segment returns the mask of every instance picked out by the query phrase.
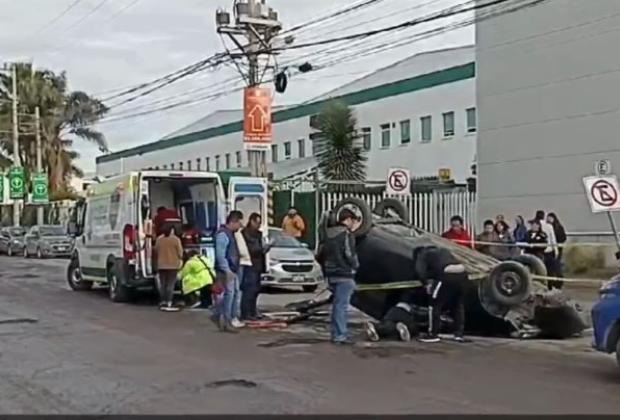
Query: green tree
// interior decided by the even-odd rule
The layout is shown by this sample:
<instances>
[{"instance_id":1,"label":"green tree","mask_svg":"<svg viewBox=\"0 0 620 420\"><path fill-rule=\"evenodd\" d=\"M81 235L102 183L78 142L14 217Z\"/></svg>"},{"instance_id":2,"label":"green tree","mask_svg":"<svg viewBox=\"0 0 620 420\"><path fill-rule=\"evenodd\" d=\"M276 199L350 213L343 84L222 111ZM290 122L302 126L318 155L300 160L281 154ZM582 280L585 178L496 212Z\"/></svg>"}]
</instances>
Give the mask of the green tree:
<instances>
[{"instance_id":1,"label":"green tree","mask_svg":"<svg viewBox=\"0 0 620 420\"><path fill-rule=\"evenodd\" d=\"M69 91L65 72L57 74L49 70L33 68L32 63L17 63L18 110L20 123L19 150L21 162L28 175L36 171L36 145L34 119L35 106L39 106L41 115L43 168L50 180L50 193L66 190L71 175L81 176L82 172L74 163L79 154L72 148L74 140L82 140L94 144L103 152L109 151L104 135L92 127L109 111L107 107L99 100L81 91ZM12 128L11 94L12 88L12 77L11 72L0 73L0 163L6 166L7 162L12 162L13 148L12 138L10 132Z\"/></svg>"},{"instance_id":2,"label":"green tree","mask_svg":"<svg viewBox=\"0 0 620 420\"><path fill-rule=\"evenodd\" d=\"M342 191L354 188L357 182L362 182L366 180L366 165L367 159L360 136L357 131L357 121L351 108L342 102L332 101L326 105L318 117L318 128L320 132L317 141L316 155L318 166L324 180L329 181L354 181L350 184L332 184L329 189Z\"/></svg>"}]
</instances>

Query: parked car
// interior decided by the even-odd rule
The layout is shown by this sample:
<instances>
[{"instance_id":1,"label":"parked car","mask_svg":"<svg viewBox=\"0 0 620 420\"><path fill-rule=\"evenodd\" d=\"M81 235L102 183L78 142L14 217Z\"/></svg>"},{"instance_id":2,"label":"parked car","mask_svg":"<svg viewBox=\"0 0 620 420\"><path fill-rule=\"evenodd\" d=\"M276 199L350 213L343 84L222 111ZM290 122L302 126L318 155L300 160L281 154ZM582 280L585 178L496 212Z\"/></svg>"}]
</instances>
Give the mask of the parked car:
<instances>
[{"instance_id":1,"label":"parked car","mask_svg":"<svg viewBox=\"0 0 620 420\"><path fill-rule=\"evenodd\" d=\"M600 290L600 300L592 307L592 320L594 332L593 346L596 350L610 354L616 353L616 360L620 368L620 274L603 285Z\"/></svg>"},{"instance_id":2,"label":"parked car","mask_svg":"<svg viewBox=\"0 0 620 420\"><path fill-rule=\"evenodd\" d=\"M23 254L25 229L21 227L5 227L0 230L0 252L10 256Z\"/></svg>"},{"instance_id":3,"label":"parked car","mask_svg":"<svg viewBox=\"0 0 620 420\"><path fill-rule=\"evenodd\" d=\"M304 244L300 242L280 229L274 228L269 228L269 239L272 246L268 254L267 263L267 273L262 276L262 286L301 286L305 292L314 292L323 281L322 271L319 265L315 260L313 252Z\"/></svg>"},{"instance_id":4,"label":"parked car","mask_svg":"<svg viewBox=\"0 0 620 420\"><path fill-rule=\"evenodd\" d=\"M51 225L41 225L39 226L33 226L25 236L25 244L23 252L24 257L36 256L37 258L60 257L70 257L73 251L74 244L74 240L67 234L66 230L63 226Z\"/></svg>"}]
</instances>

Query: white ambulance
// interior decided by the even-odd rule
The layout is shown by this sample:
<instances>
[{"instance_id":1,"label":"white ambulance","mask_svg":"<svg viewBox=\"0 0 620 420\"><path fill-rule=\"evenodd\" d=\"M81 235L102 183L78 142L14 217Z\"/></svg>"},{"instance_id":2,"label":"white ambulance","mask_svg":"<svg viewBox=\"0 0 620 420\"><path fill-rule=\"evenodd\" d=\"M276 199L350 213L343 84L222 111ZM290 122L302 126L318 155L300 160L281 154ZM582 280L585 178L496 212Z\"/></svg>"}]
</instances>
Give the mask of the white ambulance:
<instances>
[{"instance_id":1,"label":"white ambulance","mask_svg":"<svg viewBox=\"0 0 620 420\"><path fill-rule=\"evenodd\" d=\"M205 255L214 256L214 236L217 230L225 221L228 212L234 209L242 211L246 220L253 211L261 214L265 230L267 221L267 180L263 178L231 177L228 184L228 195L218 174L198 171L184 172L150 170L133 172L94 184L89 187L86 198L77 205L70 228L75 236L75 247L67 272L68 285L75 291L90 290L94 284L108 285L110 299L115 302L127 302L139 289L153 289L155 274L152 267L152 251L155 239L153 224L159 211L165 209L168 214L175 214L183 228L194 232L192 242L183 246L187 249L193 248Z\"/></svg>"}]
</instances>

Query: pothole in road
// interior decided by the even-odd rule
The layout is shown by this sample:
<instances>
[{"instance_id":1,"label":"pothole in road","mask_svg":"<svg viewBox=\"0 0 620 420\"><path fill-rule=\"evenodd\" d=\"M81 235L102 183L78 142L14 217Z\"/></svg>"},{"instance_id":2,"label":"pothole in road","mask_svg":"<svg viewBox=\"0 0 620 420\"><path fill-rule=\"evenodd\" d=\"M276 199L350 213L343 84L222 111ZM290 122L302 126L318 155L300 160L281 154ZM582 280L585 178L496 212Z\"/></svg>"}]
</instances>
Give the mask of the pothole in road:
<instances>
[{"instance_id":1,"label":"pothole in road","mask_svg":"<svg viewBox=\"0 0 620 420\"><path fill-rule=\"evenodd\" d=\"M205 384L205 388L216 389L228 387L243 388L255 388L259 385L257 383L249 380L243 379L230 379L228 380L223 380L210 382Z\"/></svg>"}]
</instances>

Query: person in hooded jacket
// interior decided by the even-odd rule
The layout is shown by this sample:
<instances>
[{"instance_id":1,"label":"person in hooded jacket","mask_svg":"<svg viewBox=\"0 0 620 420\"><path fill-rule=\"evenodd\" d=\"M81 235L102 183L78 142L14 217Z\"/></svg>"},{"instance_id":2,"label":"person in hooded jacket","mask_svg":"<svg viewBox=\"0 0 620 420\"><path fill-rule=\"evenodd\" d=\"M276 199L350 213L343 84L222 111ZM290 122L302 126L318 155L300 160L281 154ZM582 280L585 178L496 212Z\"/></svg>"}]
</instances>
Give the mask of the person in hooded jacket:
<instances>
[{"instance_id":1,"label":"person in hooded jacket","mask_svg":"<svg viewBox=\"0 0 620 420\"><path fill-rule=\"evenodd\" d=\"M204 300L209 299L211 286L215 280L214 263L212 259L202 255L197 250L190 250L187 254L188 258L179 274L181 281L183 295L187 298L187 302L190 309L195 309L208 303Z\"/></svg>"},{"instance_id":2,"label":"person in hooded jacket","mask_svg":"<svg viewBox=\"0 0 620 420\"><path fill-rule=\"evenodd\" d=\"M519 215L516 218L516 226L513 232L513 237L517 243L523 243L527 242L528 234L528 229L526 225L523 217Z\"/></svg>"}]
</instances>

